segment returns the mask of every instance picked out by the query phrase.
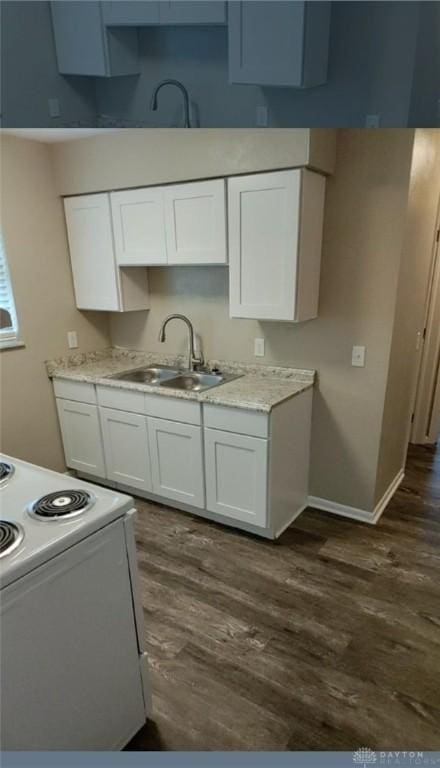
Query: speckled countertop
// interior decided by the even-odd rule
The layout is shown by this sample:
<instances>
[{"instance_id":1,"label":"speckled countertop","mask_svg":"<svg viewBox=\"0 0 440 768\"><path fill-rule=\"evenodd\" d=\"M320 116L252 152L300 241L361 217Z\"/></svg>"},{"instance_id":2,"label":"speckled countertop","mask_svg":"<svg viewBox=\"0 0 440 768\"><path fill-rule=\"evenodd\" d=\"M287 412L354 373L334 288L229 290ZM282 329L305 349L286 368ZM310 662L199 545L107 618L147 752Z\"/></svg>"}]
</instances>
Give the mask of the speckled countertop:
<instances>
[{"instance_id":1,"label":"speckled countertop","mask_svg":"<svg viewBox=\"0 0 440 768\"><path fill-rule=\"evenodd\" d=\"M184 368L186 360L184 356L142 352L118 348L111 348L95 352L75 354L45 362L49 377L96 384L189 400L268 413L276 405L313 386L315 377L315 371L276 366L256 365L215 360L206 361L210 368L217 367L224 373L237 375L241 377L201 392L196 392L177 390L147 384L123 381L112 378L114 375L149 365L166 365Z\"/></svg>"}]
</instances>

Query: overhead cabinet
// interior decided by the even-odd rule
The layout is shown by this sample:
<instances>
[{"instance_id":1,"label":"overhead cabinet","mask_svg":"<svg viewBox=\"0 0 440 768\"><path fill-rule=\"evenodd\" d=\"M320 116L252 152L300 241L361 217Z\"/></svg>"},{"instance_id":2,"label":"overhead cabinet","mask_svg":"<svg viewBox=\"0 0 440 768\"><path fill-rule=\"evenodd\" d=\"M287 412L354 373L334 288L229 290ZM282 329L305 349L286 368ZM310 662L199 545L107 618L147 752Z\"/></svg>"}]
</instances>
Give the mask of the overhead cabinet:
<instances>
[{"instance_id":1,"label":"overhead cabinet","mask_svg":"<svg viewBox=\"0 0 440 768\"><path fill-rule=\"evenodd\" d=\"M227 263L225 180L216 180L116 192L111 194L112 213L114 225L116 256L119 265L143 265L150 266L168 264L184 265L201 264L223 264Z\"/></svg>"},{"instance_id":2,"label":"overhead cabinet","mask_svg":"<svg viewBox=\"0 0 440 768\"><path fill-rule=\"evenodd\" d=\"M91 0L75 0L56 0L51 4L53 29L58 67L60 73L66 75L80 75L104 77L139 74L138 41L136 29L124 28L105 28L102 3ZM127 5L144 5L140 2Z\"/></svg>"},{"instance_id":3,"label":"overhead cabinet","mask_svg":"<svg viewBox=\"0 0 440 768\"><path fill-rule=\"evenodd\" d=\"M170 1L166 0L149 0L135 1L120 0L113 2L102 2L105 24L110 25L130 25L135 26L168 25L224 24L226 20L226 3L218 0L197 0L193 1L185 0Z\"/></svg>"},{"instance_id":4,"label":"overhead cabinet","mask_svg":"<svg viewBox=\"0 0 440 768\"><path fill-rule=\"evenodd\" d=\"M76 303L79 309L101 310L118 312L125 311L147 309L149 304L146 269L136 269L124 270L117 265L115 256L109 194L105 193L66 198L64 204Z\"/></svg>"},{"instance_id":5,"label":"overhead cabinet","mask_svg":"<svg viewBox=\"0 0 440 768\"><path fill-rule=\"evenodd\" d=\"M298 322L317 317L319 288L325 185L324 177L304 169L284 171L237 177L228 180L228 220L229 242L230 308L230 317Z\"/></svg>"},{"instance_id":6,"label":"overhead cabinet","mask_svg":"<svg viewBox=\"0 0 440 768\"><path fill-rule=\"evenodd\" d=\"M253 84L265 86L310 87L326 83L329 39L330 13L331 2L302 2L295 0L233 0L229 5L228 27L229 41L229 78L232 83Z\"/></svg>"}]
</instances>

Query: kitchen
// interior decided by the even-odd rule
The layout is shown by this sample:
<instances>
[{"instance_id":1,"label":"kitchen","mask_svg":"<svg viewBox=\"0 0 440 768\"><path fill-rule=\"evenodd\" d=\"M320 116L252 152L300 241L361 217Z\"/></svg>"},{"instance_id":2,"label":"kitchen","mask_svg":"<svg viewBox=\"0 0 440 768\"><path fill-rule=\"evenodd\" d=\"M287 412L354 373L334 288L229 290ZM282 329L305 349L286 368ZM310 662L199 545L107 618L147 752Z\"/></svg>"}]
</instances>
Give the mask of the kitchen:
<instances>
[{"instance_id":1,"label":"kitchen","mask_svg":"<svg viewBox=\"0 0 440 768\"><path fill-rule=\"evenodd\" d=\"M52 670L11 666L5 749L266 749L343 749L390 746L411 733L411 745L438 748L438 695L420 669L419 654L438 654L438 639L427 616L434 616L439 593L435 581L439 491L438 451L422 447L425 472L417 472L421 454L405 469L420 351L416 341L423 323L438 218L440 141L437 129L371 131L298 129L173 131L165 129L106 131L2 130L2 230L9 291L16 319L1 352L2 450L12 467L2 489L2 518L13 513L4 503L14 504L24 538L0 562L10 595L27 579L37 593L33 572L49 555L67 557L105 530L109 562L126 563L101 614L96 608L115 574L98 555L99 577L84 606L79 599L87 574L79 557L77 605L88 628L85 654L74 652L68 680L75 712L79 691L74 682L78 664L90 689L90 710L85 707L79 728L43 726L60 715L56 704L35 717L40 686L58 680L65 655L56 653ZM63 610L62 577L56 603L31 606L41 633L27 636L18 622L30 615L27 594L8 631L9 654L19 635L24 659L47 640L46 609ZM92 653L99 631L109 634L109 611L133 607L113 631L125 630L126 656L116 634L98 666ZM406 682L388 644L403 642L412 642ZM118 658L125 660L102 687L96 683ZM22 687L34 679L35 693L23 707ZM60 624L60 646L71 637L72 624ZM97 701L106 702L107 719L92 716ZM42 522L38 498L55 493L41 513L52 520ZM414 506L414 520L401 505L408 496ZM49 472L37 482L32 464ZM377 666L363 666L375 648ZM426 515L417 507L416 479ZM114 693L124 683L123 708ZM85 493L75 508L74 490ZM27 551L26 532L36 551ZM401 348L410 350L402 366Z\"/></svg>"}]
</instances>

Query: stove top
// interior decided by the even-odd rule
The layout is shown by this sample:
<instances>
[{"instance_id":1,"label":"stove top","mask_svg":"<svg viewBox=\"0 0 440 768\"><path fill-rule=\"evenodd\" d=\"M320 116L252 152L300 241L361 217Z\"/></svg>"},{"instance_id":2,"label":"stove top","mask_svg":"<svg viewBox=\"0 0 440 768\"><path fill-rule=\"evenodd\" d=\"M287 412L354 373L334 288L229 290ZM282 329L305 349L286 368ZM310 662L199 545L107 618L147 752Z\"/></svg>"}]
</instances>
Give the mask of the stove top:
<instances>
[{"instance_id":1,"label":"stove top","mask_svg":"<svg viewBox=\"0 0 440 768\"><path fill-rule=\"evenodd\" d=\"M21 526L7 521L0 520L0 558L4 557L14 551L21 543L24 537L24 532Z\"/></svg>"},{"instance_id":2,"label":"stove top","mask_svg":"<svg viewBox=\"0 0 440 768\"><path fill-rule=\"evenodd\" d=\"M71 518L83 514L92 507L96 499L94 495L81 489L70 489L55 492L45 495L28 506L28 511L30 515L37 519L48 522L57 521L61 519Z\"/></svg>"},{"instance_id":3,"label":"stove top","mask_svg":"<svg viewBox=\"0 0 440 768\"><path fill-rule=\"evenodd\" d=\"M124 494L46 469L8 456L0 455L0 465L10 465L14 471L8 474L8 479L4 484L0 483L0 582L3 587L60 553L64 550L133 509L133 500Z\"/></svg>"},{"instance_id":4,"label":"stove top","mask_svg":"<svg viewBox=\"0 0 440 768\"><path fill-rule=\"evenodd\" d=\"M0 486L6 484L14 474L15 468L13 464L5 461L0 461Z\"/></svg>"}]
</instances>

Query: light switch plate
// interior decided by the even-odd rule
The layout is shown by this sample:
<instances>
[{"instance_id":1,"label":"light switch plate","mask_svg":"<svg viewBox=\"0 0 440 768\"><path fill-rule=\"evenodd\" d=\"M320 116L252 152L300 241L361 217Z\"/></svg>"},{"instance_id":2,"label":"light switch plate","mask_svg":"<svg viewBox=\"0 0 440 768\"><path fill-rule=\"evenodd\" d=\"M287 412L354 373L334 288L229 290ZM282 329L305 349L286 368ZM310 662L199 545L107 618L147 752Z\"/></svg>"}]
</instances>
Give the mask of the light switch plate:
<instances>
[{"instance_id":1,"label":"light switch plate","mask_svg":"<svg viewBox=\"0 0 440 768\"><path fill-rule=\"evenodd\" d=\"M268 127L268 107L264 105L260 105L256 107L256 123L257 127Z\"/></svg>"},{"instance_id":2,"label":"light switch plate","mask_svg":"<svg viewBox=\"0 0 440 768\"><path fill-rule=\"evenodd\" d=\"M77 335L76 331L69 331L67 334L68 345L70 349L73 349L78 347Z\"/></svg>"},{"instance_id":3,"label":"light switch plate","mask_svg":"<svg viewBox=\"0 0 440 768\"><path fill-rule=\"evenodd\" d=\"M60 111L60 107L58 98L54 97L48 99L48 103L49 117L51 118L55 118L59 117L61 113Z\"/></svg>"},{"instance_id":4,"label":"light switch plate","mask_svg":"<svg viewBox=\"0 0 440 768\"><path fill-rule=\"evenodd\" d=\"M367 128L379 128L380 126L380 115L376 114L368 114L366 115L365 126Z\"/></svg>"},{"instance_id":5,"label":"light switch plate","mask_svg":"<svg viewBox=\"0 0 440 768\"><path fill-rule=\"evenodd\" d=\"M365 363L366 347L362 346L353 346L352 353L352 366L357 367L364 367Z\"/></svg>"},{"instance_id":6,"label":"light switch plate","mask_svg":"<svg viewBox=\"0 0 440 768\"><path fill-rule=\"evenodd\" d=\"M264 357L265 353L265 339L263 338L255 338L254 341L254 356L263 357Z\"/></svg>"}]
</instances>

